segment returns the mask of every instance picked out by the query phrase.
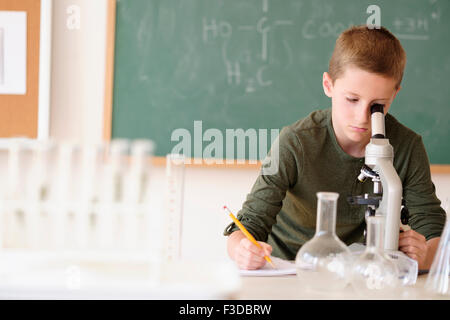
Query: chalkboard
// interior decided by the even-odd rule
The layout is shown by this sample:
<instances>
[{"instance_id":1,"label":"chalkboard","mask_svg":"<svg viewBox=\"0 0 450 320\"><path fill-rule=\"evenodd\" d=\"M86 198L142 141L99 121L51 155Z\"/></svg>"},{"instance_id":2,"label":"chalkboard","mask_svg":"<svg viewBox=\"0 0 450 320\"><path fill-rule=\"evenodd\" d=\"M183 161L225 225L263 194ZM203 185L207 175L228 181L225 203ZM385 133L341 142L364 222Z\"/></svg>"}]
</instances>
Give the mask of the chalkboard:
<instances>
[{"instance_id":1,"label":"chalkboard","mask_svg":"<svg viewBox=\"0 0 450 320\"><path fill-rule=\"evenodd\" d=\"M194 121L200 121L202 133L212 127L225 133L226 129L279 129L294 122L314 110L328 108L331 100L324 95L321 82L338 35L349 26L366 23L369 16L367 9L369 5L378 5L381 10L381 23L399 38L407 53L407 65L401 90L389 111L406 125L422 135L432 164L450 164L450 89L448 78L450 71L450 0L425 0L370 1L352 0L339 1L303 0L118 0L117 5L112 128L112 138L150 138L156 142L156 155L166 155L180 142L170 140L174 130L183 128L192 133L192 148L194 148ZM205 148L210 142L203 141L201 147Z\"/></svg>"}]
</instances>

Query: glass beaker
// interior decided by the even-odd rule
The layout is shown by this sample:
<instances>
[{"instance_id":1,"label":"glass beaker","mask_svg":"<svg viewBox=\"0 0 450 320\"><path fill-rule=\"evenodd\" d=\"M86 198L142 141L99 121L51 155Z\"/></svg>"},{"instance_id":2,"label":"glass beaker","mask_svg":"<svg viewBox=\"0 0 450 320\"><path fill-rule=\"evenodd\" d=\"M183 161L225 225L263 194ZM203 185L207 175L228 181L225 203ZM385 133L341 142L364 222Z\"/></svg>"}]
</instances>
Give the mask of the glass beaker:
<instances>
[{"instance_id":1,"label":"glass beaker","mask_svg":"<svg viewBox=\"0 0 450 320\"><path fill-rule=\"evenodd\" d=\"M367 228L367 245L365 251L354 261L351 273L351 282L353 287L357 293L363 296L371 298L385 298L392 294L392 298L397 293L396 289L400 286L399 273L398 269L394 262L389 259L385 254L384 249L384 236L385 218L381 216L369 216L366 218Z\"/></svg>"},{"instance_id":2,"label":"glass beaker","mask_svg":"<svg viewBox=\"0 0 450 320\"><path fill-rule=\"evenodd\" d=\"M297 275L303 286L310 289L322 291L334 291L343 289L348 283L348 279L347 275L350 258L350 251L346 245L338 238L335 232L336 223L337 205L338 193L330 192L317 192L318 201L316 231L314 237L303 245L298 252L296 258L295 262L297 270Z\"/></svg>"}]
</instances>

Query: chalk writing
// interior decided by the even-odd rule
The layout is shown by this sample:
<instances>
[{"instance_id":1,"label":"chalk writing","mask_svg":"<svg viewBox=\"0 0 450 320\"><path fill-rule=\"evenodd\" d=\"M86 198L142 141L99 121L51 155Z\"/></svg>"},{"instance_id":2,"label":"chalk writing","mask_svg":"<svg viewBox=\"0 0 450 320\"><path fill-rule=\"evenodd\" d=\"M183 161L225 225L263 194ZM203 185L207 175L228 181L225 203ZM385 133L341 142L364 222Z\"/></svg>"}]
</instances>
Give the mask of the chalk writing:
<instances>
[{"instance_id":1,"label":"chalk writing","mask_svg":"<svg viewBox=\"0 0 450 320\"><path fill-rule=\"evenodd\" d=\"M271 86L273 81L264 75L269 63L269 53L268 49L269 45L269 33L277 27L290 26L294 25L293 21L283 19L271 21L265 14L269 11L269 0L262 0L262 11L264 15L257 21L256 25L246 24L234 26L229 22L224 20L216 21L216 19L203 17L202 22L202 38L204 43L208 43L212 41L220 40L224 41L222 47L222 56L225 69L225 74L229 85L238 85L245 84L245 93L251 93L256 91L258 87L264 87ZM227 51L228 45L228 41L233 35L235 29L239 32L247 32L255 33L260 36L260 53L258 56L264 65L259 66L255 74L247 74L244 80L243 68L240 64L250 64L252 61L252 55L249 50L245 50L237 61L231 61L228 57Z\"/></svg>"}]
</instances>

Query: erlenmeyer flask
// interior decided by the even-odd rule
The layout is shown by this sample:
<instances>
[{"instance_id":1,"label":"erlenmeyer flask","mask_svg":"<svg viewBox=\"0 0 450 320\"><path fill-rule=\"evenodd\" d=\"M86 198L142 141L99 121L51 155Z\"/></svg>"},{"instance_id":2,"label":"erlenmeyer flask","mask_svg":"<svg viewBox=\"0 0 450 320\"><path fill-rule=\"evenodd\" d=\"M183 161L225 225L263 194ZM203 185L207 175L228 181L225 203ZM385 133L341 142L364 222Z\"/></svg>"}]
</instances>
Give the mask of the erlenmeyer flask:
<instances>
[{"instance_id":1,"label":"erlenmeyer flask","mask_svg":"<svg viewBox=\"0 0 450 320\"><path fill-rule=\"evenodd\" d=\"M385 298L397 293L396 290L400 285L398 266L385 255L383 242L384 238L384 232L385 218L381 216L370 216L366 218L367 228L367 245L365 251L354 261L351 273L351 282L353 287L357 293L363 296L371 298Z\"/></svg>"},{"instance_id":2,"label":"erlenmeyer flask","mask_svg":"<svg viewBox=\"0 0 450 320\"><path fill-rule=\"evenodd\" d=\"M314 237L303 245L298 252L295 260L297 271L297 275L302 285L307 288L322 291L334 291L342 289L348 284L347 273L350 256L350 251L346 245L338 238L335 232L336 222L337 200L340 194L332 192L317 192L318 201L316 231Z\"/></svg>"},{"instance_id":3,"label":"erlenmeyer flask","mask_svg":"<svg viewBox=\"0 0 450 320\"><path fill-rule=\"evenodd\" d=\"M427 292L437 294L445 295L450 296L449 282L450 272L450 220L448 214L449 214L448 209L449 203L447 202L446 208L447 215L447 219L433 262L425 284L425 288Z\"/></svg>"}]
</instances>

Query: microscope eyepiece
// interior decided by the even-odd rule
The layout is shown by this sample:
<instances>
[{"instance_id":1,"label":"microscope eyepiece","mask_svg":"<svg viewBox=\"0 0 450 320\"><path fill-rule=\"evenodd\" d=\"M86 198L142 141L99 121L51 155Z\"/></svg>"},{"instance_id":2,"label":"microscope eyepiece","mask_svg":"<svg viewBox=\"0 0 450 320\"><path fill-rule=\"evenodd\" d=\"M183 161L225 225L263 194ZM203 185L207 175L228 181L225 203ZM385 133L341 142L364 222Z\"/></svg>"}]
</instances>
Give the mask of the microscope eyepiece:
<instances>
[{"instance_id":1,"label":"microscope eyepiece","mask_svg":"<svg viewBox=\"0 0 450 320\"><path fill-rule=\"evenodd\" d=\"M380 104L373 104L371 107L371 114L375 113L376 112L380 112L384 114L384 106L386 105Z\"/></svg>"},{"instance_id":2,"label":"microscope eyepiece","mask_svg":"<svg viewBox=\"0 0 450 320\"><path fill-rule=\"evenodd\" d=\"M372 138L376 138L383 139L385 138L385 128L384 109L384 105L382 104L373 104L370 109L371 111L372 136Z\"/></svg>"}]
</instances>

